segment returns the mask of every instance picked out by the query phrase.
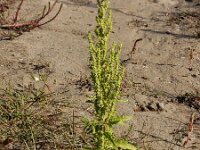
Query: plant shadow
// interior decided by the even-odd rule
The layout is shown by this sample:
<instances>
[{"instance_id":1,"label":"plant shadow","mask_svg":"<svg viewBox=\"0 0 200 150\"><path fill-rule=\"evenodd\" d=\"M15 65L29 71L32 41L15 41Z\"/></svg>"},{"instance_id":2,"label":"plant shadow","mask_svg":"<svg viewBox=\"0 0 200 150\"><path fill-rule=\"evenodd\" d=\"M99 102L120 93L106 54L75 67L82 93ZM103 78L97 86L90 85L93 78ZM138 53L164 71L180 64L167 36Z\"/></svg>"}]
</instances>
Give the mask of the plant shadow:
<instances>
[{"instance_id":1,"label":"plant shadow","mask_svg":"<svg viewBox=\"0 0 200 150\"><path fill-rule=\"evenodd\" d=\"M177 38L186 38L195 39L199 39L200 38L197 34L197 36L193 35L181 34L174 33L169 31L158 31L150 29L142 29L142 31L148 32L156 34L169 35L173 36Z\"/></svg>"}]
</instances>

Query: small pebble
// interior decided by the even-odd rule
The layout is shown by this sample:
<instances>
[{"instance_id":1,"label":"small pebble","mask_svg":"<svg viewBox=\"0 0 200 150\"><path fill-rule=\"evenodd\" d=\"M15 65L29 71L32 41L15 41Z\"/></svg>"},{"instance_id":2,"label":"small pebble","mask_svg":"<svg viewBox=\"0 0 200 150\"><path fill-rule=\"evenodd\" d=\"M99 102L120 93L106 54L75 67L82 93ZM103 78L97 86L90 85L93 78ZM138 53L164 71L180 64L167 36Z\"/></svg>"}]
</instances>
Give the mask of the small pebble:
<instances>
[{"instance_id":1,"label":"small pebble","mask_svg":"<svg viewBox=\"0 0 200 150\"><path fill-rule=\"evenodd\" d=\"M162 103L157 103L157 105L159 109L159 110L163 111L165 107L164 108L164 103L160 102Z\"/></svg>"}]
</instances>

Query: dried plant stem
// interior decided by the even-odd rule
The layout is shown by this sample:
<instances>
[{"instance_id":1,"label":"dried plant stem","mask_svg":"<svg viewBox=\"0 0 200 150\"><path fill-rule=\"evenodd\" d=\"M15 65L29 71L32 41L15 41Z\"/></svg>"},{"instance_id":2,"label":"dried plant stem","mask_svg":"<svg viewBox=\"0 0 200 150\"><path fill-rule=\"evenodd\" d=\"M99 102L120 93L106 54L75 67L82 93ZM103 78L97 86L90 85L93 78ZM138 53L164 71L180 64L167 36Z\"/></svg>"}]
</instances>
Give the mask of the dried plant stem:
<instances>
[{"instance_id":1,"label":"dried plant stem","mask_svg":"<svg viewBox=\"0 0 200 150\"><path fill-rule=\"evenodd\" d=\"M58 1L59 0L57 0L51 5L49 1L48 6L48 8L46 12L46 8L47 8L45 5L44 7L40 17L36 19L33 20L20 23L17 23L20 10L21 10L22 5L24 1L25 0L21 0L16 11L15 16L12 23L8 24L0 25L0 28L5 29L12 30L29 31L34 28L39 27L48 23L54 20L59 14L60 13L63 6L63 4L60 4L59 8L56 14L50 19L42 23L40 22L45 18L51 13L55 6Z\"/></svg>"},{"instance_id":2,"label":"dried plant stem","mask_svg":"<svg viewBox=\"0 0 200 150\"><path fill-rule=\"evenodd\" d=\"M190 119L190 121L188 125L188 132L183 144L183 147L187 147L186 146L189 142L191 139L191 135L193 132L193 125L195 117L195 113L192 113Z\"/></svg>"},{"instance_id":3,"label":"dried plant stem","mask_svg":"<svg viewBox=\"0 0 200 150\"><path fill-rule=\"evenodd\" d=\"M129 55L130 55L131 60L132 59L134 52L135 54L137 43L140 41L142 41L142 38L138 38L140 39L135 40L132 50Z\"/></svg>"},{"instance_id":4,"label":"dried plant stem","mask_svg":"<svg viewBox=\"0 0 200 150\"><path fill-rule=\"evenodd\" d=\"M25 0L21 0L20 4L18 6L17 10L15 14L15 16L13 20L13 21L15 24L18 18L19 12L24 1Z\"/></svg>"}]
</instances>

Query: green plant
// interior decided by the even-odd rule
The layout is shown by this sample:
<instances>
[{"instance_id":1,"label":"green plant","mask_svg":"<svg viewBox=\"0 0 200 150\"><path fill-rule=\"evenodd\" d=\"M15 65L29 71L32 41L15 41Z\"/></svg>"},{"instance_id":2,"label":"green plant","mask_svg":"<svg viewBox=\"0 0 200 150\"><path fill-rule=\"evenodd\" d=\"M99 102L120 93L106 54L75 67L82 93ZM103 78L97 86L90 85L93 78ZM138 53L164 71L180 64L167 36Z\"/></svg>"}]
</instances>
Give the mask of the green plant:
<instances>
[{"instance_id":1,"label":"green plant","mask_svg":"<svg viewBox=\"0 0 200 150\"><path fill-rule=\"evenodd\" d=\"M52 96L46 83L47 78L42 75L38 77L40 80L32 83L27 86L20 86L21 88L16 89L10 85L8 88L0 90L0 147L6 147L11 144L16 150L19 146L21 150L22 149L36 149L38 146L42 148L47 144L52 147L56 145L51 141L55 141L57 132L56 128L54 124L50 123L57 119L50 118L57 115L56 109L57 105L54 100Z\"/></svg>"},{"instance_id":2,"label":"green plant","mask_svg":"<svg viewBox=\"0 0 200 150\"><path fill-rule=\"evenodd\" d=\"M33 150L39 149L77 149L81 147L83 143L80 143L80 139L81 141L85 141L84 137L78 133L77 128L80 128L80 124L73 120L78 120L73 111L73 119L70 118L68 112L66 114L63 110L68 110L72 107L69 102L67 96L62 94L69 91L64 89L62 90L60 89L57 91L52 90L48 83L48 80L50 73L49 67L42 70L38 70L38 74L32 74L31 76L33 80L26 86L23 86L23 84L18 84L17 88L13 88L12 84L5 89L0 89L0 149L8 149L8 147L12 146L12 149L35 149ZM40 65L35 65L36 68L42 65L38 64Z\"/></svg>"},{"instance_id":3,"label":"green plant","mask_svg":"<svg viewBox=\"0 0 200 150\"><path fill-rule=\"evenodd\" d=\"M86 120L86 126L88 130L92 133L95 145L95 148L91 149L103 150L114 149L125 149L136 150L135 147L124 140L120 140L116 138L113 132L113 126L121 123L128 118L123 116L118 116L116 112L116 105L120 100L120 91L123 74L124 70L120 63L119 56L121 50L122 44L116 46L114 41L110 49L108 46L108 41L110 32L112 29L111 12L108 7L109 3L109 0L97 0L98 12L96 19L97 25L95 31L95 40L90 33L88 34L90 61L91 78L93 83L93 89L95 93L92 103L94 104L95 114L95 119L90 121Z\"/></svg>"}]
</instances>

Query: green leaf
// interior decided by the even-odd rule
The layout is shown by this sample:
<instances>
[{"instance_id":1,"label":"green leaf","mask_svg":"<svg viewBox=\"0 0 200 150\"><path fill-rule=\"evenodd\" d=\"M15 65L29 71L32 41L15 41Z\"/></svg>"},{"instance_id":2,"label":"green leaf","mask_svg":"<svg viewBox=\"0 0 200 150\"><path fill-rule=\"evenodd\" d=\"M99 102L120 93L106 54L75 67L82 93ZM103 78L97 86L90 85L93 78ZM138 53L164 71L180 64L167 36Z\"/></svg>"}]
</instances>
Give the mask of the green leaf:
<instances>
[{"instance_id":1,"label":"green leaf","mask_svg":"<svg viewBox=\"0 0 200 150\"><path fill-rule=\"evenodd\" d=\"M123 125L125 121L130 120L131 117L125 116L112 116L114 117L110 118L109 123L110 126L114 125L119 124Z\"/></svg>"},{"instance_id":2,"label":"green leaf","mask_svg":"<svg viewBox=\"0 0 200 150\"><path fill-rule=\"evenodd\" d=\"M107 146L109 146L111 148L115 147L115 142L112 134L108 132L105 132L104 135L109 142L111 144L107 144ZM111 147L111 145L112 145L112 146Z\"/></svg>"},{"instance_id":3,"label":"green leaf","mask_svg":"<svg viewBox=\"0 0 200 150\"><path fill-rule=\"evenodd\" d=\"M118 147L116 148L120 148L126 150L138 150L134 145L130 144L126 141L122 140L119 140L114 144Z\"/></svg>"}]
</instances>

